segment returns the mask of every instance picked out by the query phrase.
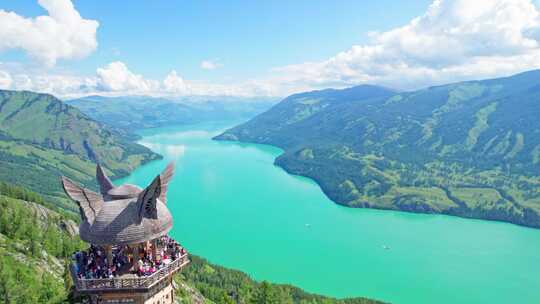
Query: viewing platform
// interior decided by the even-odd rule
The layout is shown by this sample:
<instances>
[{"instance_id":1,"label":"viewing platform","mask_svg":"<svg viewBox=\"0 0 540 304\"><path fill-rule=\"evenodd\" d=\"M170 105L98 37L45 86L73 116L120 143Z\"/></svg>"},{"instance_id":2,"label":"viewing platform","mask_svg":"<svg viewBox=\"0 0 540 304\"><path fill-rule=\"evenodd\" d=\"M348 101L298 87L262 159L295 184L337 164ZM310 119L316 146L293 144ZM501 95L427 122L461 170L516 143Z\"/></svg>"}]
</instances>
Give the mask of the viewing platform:
<instances>
[{"instance_id":1,"label":"viewing platform","mask_svg":"<svg viewBox=\"0 0 540 304\"><path fill-rule=\"evenodd\" d=\"M172 217L167 207L166 193L174 171L174 164L172 163L144 189L130 184L115 186L106 175L103 169L97 165L96 176L100 189L100 194L84 188L63 177L62 182L66 194L78 204L82 219L79 229L80 238L91 245L88 249L74 253L70 269L76 293L87 296L92 304L104 303L115 304L123 303L146 304L152 303L171 304L175 302L172 276L189 263L188 253L181 245L167 235L172 227Z\"/></svg>"},{"instance_id":2,"label":"viewing platform","mask_svg":"<svg viewBox=\"0 0 540 304\"><path fill-rule=\"evenodd\" d=\"M152 274L147 276L139 276L132 274L125 274L117 277L102 279L94 279L74 278L75 286L79 293L91 293L108 291L129 292L148 292L162 280L172 275L181 269L189 263L188 254L186 253L170 263L163 268Z\"/></svg>"}]
</instances>

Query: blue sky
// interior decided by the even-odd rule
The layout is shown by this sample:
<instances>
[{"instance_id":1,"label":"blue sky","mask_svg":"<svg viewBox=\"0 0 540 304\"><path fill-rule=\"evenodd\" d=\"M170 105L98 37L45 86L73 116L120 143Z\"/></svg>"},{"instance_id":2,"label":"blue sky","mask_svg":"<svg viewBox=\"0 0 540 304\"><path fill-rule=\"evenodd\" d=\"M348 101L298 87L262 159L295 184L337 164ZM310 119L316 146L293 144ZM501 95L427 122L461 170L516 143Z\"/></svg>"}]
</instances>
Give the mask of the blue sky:
<instances>
[{"instance_id":1,"label":"blue sky","mask_svg":"<svg viewBox=\"0 0 540 304\"><path fill-rule=\"evenodd\" d=\"M453 81L500 76L540 67L540 19L536 0L496 0L336 1L309 0L286 1L146 1L19 0L0 2L0 88L29 89L67 96L99 93L118 95L126 94L173 95L207 94L238 95L285 95L303 90L349 86L365 83L378 84L405 90Z\"/></svg>"},{"instance_id":2,"label":"blue sky","mask_svg":"<svg viewBox=\"0 0 540 304\"><path fill-rule=\"evenodd\" d=\"M348 48L353 44L365 42L369 31L384 30L406 23L413 17L423 13L431 2L426 0L404 1L383 0L379 1L311 1L307 0L293 1L207 1L144 1L140 0L120 1L74 1L76 8L84 18L97 20L100 24L97 36L99 49L85 60L76 62L64 61L59 64L72 70L84 73L94 73L97 66L102 66L114 60L122 60L132 69L149 77L161 77L173 68L189 78L218 80L222 78L242 79L257 76L271 68L300 62L322 60ZM1 8L29 17L42 15L46 13L35 0L19 0L0 3ZM200 63L204 60L218 61L224 67L211 71L200 69ZM23 51L13 51L10 58L25 59ZM7 56L0 54L0 60L5 60Z\"/></svg>"}]
</instances>

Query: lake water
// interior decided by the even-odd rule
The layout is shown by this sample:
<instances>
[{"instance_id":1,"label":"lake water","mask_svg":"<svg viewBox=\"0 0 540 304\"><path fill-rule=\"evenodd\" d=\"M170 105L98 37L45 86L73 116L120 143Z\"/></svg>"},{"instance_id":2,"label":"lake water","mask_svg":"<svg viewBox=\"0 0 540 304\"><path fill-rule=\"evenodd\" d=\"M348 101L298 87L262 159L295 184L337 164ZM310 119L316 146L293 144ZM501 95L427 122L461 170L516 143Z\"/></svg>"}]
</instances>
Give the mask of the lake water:
<instances>
[{"instance_id":1,"label":"lake water","mask_svg":"<svg viewBox=\"0 0 540 304\"><path fill-rule=\"evenodd\" d=\"M143 136L141 143L164 156L164 160L150 163L138 169L130 176L120 181L146 186L172 160L177 160L177 171L168 194L168 205L174 217L174 225L171 235L192 252L218 264L247 272L255 279L296 285L308 291L338 297L364 296L396 303L540 303L540 231L508 224L437 215L426 215L397 212L347 208L336 205L323 194L317 184L306 178L290 175L272 163L282 150L268 146L211 141L211 137L233 124L229 123L210 124L145 130L139 133Z\"/></svg>"}]
</instances>

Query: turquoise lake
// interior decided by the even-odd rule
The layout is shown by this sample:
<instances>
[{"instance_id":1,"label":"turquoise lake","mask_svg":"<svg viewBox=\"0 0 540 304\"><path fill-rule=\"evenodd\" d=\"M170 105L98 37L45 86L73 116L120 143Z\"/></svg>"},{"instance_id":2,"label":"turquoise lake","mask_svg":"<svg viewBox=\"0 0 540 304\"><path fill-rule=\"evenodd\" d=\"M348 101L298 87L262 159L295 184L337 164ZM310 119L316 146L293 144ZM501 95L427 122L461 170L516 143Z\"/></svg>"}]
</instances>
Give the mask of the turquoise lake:
<instances>
[{"instance_id":1,"label":"turquoise lake","mask_svg":"<svg viewBox=\"0 0 540 304\"><path fill-rule=\"evenodd\" d=\"M146 186L172 159L177 161L177 170L168 194L168 205L174 217L174 226L171 235L193 253L220 265L244 271L257 280L294 284L308 291L336 297L364 296L394 303L540 303L540 231L504 223L465 219L440 215L426 215L398 212L347 208L336 205L325 196L316 183L306 178L290 175L272 163L282 150L268 146L211 141L211 137L235 123L214 123L146 130L139 132L143 137L141 143L164 156L163 160L153 162L139 168L130 176L119 181Z\"/></svg>"}]
</instances>

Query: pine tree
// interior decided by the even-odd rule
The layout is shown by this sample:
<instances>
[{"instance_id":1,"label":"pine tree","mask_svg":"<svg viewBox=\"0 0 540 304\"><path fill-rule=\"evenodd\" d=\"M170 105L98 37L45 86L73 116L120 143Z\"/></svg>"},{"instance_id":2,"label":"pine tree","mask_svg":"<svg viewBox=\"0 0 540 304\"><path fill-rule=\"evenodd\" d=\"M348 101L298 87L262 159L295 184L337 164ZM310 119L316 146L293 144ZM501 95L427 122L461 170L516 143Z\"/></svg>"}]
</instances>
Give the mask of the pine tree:
<instances>
[{"instance_id":1,"label":"pine tree","mask_svg":"<svg viewBox=\"0 0 540 304\"><path fill-rule=\"evenodd\" d=\"M64 264L64 270L63 277L65 290L68 292L70 292L73 286L73 281L70 270L71 266L69 259L65 259Z\"/></svg>"},{"instance_id":2,"label":"pine tree","mask_svg":"<svg viewBox=\"0 0 540 304\"><path fill-rule=\"evenodd\" d=\"M276 287L274 287L266 281L263 281L258 287L253 295L252 300L251 298L251 303L256 304L283 304L292 303L292 299L287 295L283 293Z\"/></svg>"}]
</instances>

